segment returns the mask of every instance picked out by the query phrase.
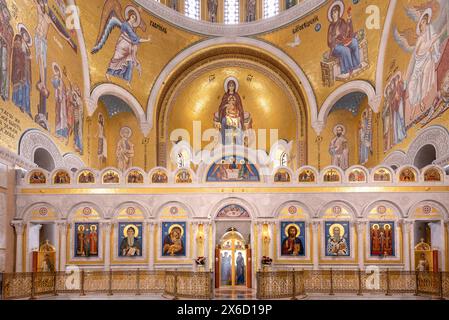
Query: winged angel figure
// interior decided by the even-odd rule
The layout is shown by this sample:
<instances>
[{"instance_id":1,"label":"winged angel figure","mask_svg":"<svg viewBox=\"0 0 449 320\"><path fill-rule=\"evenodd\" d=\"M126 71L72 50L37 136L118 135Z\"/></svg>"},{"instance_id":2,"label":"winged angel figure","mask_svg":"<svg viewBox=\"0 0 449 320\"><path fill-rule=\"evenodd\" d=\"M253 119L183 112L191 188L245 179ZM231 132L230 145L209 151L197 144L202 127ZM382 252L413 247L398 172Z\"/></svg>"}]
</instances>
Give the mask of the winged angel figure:
<instances>
[{"instance_id":1,"label":"winged angel figure","mask_svg":"<svg viewBox=\"0 0 449 320\"><path fill-rule=\"evenodd\" d=\"M110 80L110 75L126 80L129 86L132 79L133 69L136 68L141 76L141 65L137 58L137 49L140 43L146 42L150 42L150 37L146 38L141 38L137 35L136 30L138 28L145 32L146 30L146 24L141 18L138 9L131 5L127 6L124 11L124 18L122 14L122 7L118 0L106 0L103 9L101 18L100 29L95 46L90 53L95 54L103 48L107 41L112 31L116 28L120 28L121 33L116 45L113 57L110 61L106 74L107 79Z\"/></svg>"},{"instance_id":2,"label":"winged angel figure","mask_svg":"<svg viewBox=\"0 0 449 320\"><path fill-rule=\"evenodd\" d=\"M405 88L406 87L410 111L410 121L414 120L418 107L421 112L425 111L424 99L426 98L436 84L436 66L441 57L440 48L440 39L445 31L439 23L432 24L432 14L440 11L440 3L436 0L432 0L420 6L412 6L406 8L407 16L417 23L415 30L411 28L401 31L394 27L394 39L405 52L413 54L407 71ZM441 31L437 33L434 28L438 26Z\"/></svg>"}]
</instances>

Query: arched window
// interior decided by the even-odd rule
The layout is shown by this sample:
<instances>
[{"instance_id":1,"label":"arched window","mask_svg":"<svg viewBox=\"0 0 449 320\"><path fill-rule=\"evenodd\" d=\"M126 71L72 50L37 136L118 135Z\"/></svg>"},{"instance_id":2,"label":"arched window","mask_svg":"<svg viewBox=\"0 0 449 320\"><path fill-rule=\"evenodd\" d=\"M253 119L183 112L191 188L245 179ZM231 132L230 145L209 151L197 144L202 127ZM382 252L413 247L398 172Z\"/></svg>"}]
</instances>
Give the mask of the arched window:
<instances>
[{"instance_id":1,"label":"arched window","mask_svg":"<svg viewBox=\"0 0 449 320\"><path fill-rule=\"evenodd\" d=\"M55 168L55 163L53 158L50 153L45 149L41 148L37 148L34 153L34 163L36 163L40 169L41 168L42 168L50 172Z\"/></svg>"},{"instance_id":2,"label":"arched window","mask_svg":"<svg viewBox=\"0 0 449 320\"><path fill-rule=\"evenodd\" d=\"M185 0L185 8L184 6L185 11L185 15L193 19L199 20L200 18L200 0Z\"/></svg>"},{"instance_id":3,"label":"arched window","mask_svg":"<svg viewBox=\"0 0 449 320\"><path fill-rule=\"evenodd\" d=\"M414 160L414 165L419 169L421 169L428 165L431 165L436 159L436 150L434 146L429 144L422 146L421 148L417 153Z\"/></svg>"},{"instance_id":4,"label":"arched window","mask_svg":"<svg viewBox=\"0 0 449 320\"><path fill-rule=\"evenodd\" d=\"M279 0L264 0L263 11L263 18L268 18L277 15L279 12Z\"/></svg>"},{"instance_id":5,"label":"arched window","mask_svg":"<svg viewBox=\"0 0 449 320\"><path fill-rule=\"evenodd\" d=\"M225 0L224 3L224 23L227 24L235 24L239 23L239 0Z\"/></svg>"}]
</instances>

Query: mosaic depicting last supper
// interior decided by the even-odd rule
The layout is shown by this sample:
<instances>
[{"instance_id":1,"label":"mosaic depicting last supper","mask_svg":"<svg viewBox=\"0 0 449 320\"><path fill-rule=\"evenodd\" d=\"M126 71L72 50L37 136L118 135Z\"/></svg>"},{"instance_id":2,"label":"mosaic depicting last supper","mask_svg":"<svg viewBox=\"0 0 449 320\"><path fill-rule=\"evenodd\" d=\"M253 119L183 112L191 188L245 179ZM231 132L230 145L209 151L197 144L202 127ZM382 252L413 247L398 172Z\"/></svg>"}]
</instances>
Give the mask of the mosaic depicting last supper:
<instances>
[{"instance_id":1,"label":"mosaic depicting last supper","mask_svg":"<svg viewBox=\"0 0 449 320\"><path fill-rule=\"evenodd\" d=\"M158 299L254 299L317 298L346 295L363 299L378 298L449 299L449 1L443 0L0 0L0 293L3 300L119 296Z\"/></svg>"}]
</instances>

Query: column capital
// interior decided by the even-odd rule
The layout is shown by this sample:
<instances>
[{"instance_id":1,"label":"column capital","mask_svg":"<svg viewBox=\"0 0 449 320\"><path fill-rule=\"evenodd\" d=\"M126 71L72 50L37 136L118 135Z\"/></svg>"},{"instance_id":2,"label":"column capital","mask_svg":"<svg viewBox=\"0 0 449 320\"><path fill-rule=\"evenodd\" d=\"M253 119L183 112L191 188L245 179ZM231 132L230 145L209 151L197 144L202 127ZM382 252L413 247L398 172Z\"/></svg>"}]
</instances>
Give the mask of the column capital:
<instances>
[{"instance_id":1,"label":"column capital","mask_svg":"<svg viewBox=\"0 0 449 320\"><path fill-rule=\"evenodd\" d=\"M190 222L192 223L190 224L195 225L207 225L211 223L209 221L199 220L194 220Z\"/></svg>"},{"instance_id":2,"label":"column capital","mask_svg":"<svg viewBox=\"0 0 449 320\"><path fill-rule=\"evenodd\" d=\"M60 221L56 221L56 223L57 227L62 228L67 227L68 223L66 220L62 220Z\"/></svg>"},{"instance_id":3,"label":"column capital","mask_svg":"<svg viewBox=\"0 0 449 320\"><path fill-rule=\"evenodd\" d=\"M364 220L357 220L359 221L355 221L354 223L356 226L357 227L357 231L359 232L363 231L363 230L366 226L368 221Z\"/></svg>"},{"instance_id":4,"label":"column capital","mask_svg":"<svg viewBox=\"0 0 449 320\"><path fill-rule=\"evenodd\" d=\"M157 222L151 219L145 219L144 222L145 223L150 226L153 226L157 224Z\"/></svg>"},{"instance_id":5,"label":"column capital","mask_svg":"<svg viewBox=\"0 0 449 320\"><path fill-rule=\"evenodd\" d=\"M403 225L406 230L410 230L412 227L414 223L414 220L403 219L402 222Z\"/></svg>"},{"instance_id":6,"label":"column capital","mask_svg":"<svg viewBox=\"0 0 449 320\"><path fill-rule=\"evenodd\" d=\"M313 227L314 232L315 231L318 231L319 225L320 227L321 221L319 220L312 220L311 223Z\"/></svg>"},{"instance_id":7,"label":"column capital","mask_svg":"<svg viewBox=\"0 0 449 320\"><path fill-rule=\"evenodd\" d=\"M23 220L16 220L11 222L11 226L13 226L17 235L22 235L26 224Z\"/></svg>"},{"instance_id":8,"label":"column capital","mask_svg":"<svg viewBox=\"0 0 449 320\"><path fill-rule=\"evenodd\" d=\"M105 221L100 221L100 225L102 229L103 228L107 230L109 229L109 231L114 223L113 221L109 220Z\"/></svg>"}]
</instances>

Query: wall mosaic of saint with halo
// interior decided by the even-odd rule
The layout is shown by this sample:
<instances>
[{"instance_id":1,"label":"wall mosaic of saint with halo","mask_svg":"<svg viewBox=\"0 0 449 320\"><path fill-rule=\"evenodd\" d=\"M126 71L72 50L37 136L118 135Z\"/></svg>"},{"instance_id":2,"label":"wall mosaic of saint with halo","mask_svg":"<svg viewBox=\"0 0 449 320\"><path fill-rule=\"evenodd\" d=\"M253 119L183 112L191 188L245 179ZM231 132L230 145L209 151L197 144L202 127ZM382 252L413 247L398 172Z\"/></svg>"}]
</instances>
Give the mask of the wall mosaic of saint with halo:
<instances>
[{"instance_id":1,"label":"wall mosaic of saint with halo","mask_svg":"<svg viewBox=\"0 0 449 320\"><path fill-rule=\"evenodd\" d=\"M281 224L281 235L280 233L281 240L281 256L305 256L305 246L306 242L305 231L305 223L298 221L293 222L291 221L282 221Z\"/></svg>"},{"instance_id":2,"label":"wall mosaic of saint with halo","mask_svg":"<svg viewBox=\"0 0 449 320\"><path fill-rule=\"evenodd\" d=\"M162 222L162 256L168 257L181 256L186 256L186 222L180 222Z\"/></svg>"},{"instance_id":3,"label":"wall mosaic of saint with halo","mask_svg":"<svg viewBox=\"0 0 449 320\"><path fill-rule=\"evenodd\" d=\"M324 225L325 231L325 255L330 257L335 256L351 256L350 237L350 229L348 221L326 221Z\"/></svg>"}]
</instances>

